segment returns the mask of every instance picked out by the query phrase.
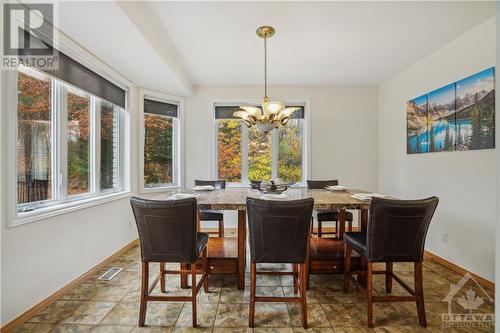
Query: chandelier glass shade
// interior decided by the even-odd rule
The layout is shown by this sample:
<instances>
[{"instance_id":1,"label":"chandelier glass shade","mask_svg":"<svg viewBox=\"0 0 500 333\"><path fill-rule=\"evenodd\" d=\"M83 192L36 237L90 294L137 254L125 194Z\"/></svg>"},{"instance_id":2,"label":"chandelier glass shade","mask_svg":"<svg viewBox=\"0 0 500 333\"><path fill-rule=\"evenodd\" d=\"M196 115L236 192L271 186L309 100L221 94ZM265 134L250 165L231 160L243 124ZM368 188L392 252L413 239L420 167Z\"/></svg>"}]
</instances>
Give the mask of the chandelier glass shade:
<instances>
[{"instance_id":1,"label":"chandelier glass shade","mask_svg":"<svg viewBox=\"0 0 500 333\"><path fill-rule=\"evenodd\" d=\"M239 106L240 110L233 113L234 116L241 119L248 128L255 126L264 133L267 133L281 126L286 126L292 114L301 108L297 107L286 107L281 101L271 101L267 95L267 38L274 36L275 29L269 26L263 26L257 29L257 35L264 39L264 98L261 107L253 106Z\"/></svg>"}]
</instances>

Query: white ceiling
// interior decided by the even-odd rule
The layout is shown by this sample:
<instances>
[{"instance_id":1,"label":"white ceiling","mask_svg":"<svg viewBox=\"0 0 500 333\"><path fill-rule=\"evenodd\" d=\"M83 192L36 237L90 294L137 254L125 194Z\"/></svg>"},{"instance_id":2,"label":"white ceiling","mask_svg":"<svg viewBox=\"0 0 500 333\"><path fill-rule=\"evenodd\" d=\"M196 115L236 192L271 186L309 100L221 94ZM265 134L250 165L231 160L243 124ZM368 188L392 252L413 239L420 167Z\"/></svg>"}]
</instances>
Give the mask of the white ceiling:
<instances>
[{"instance_id":1,"label":"white ceiling","mask_svg":"<svg viewBox=\"0 0 500 333\"><path fill-rule=\"evenodd\" d=\"M108 65L139 86L143 88L169 92L182 95L190 94L192 89L191 83L186 81L182 74L177 71L172 61L167 61L155 43L151 42L128 16L118 3L111 1L82 2L78 1L64 1L58 3L58 26L62 31L91 52Z\"/></svg>"},{"instance_id":2,"label":"white ceiling","mask_svg":"<svg viewBox=\"0 0 500 333\"><path fill-rule=\"evenodd\" d=\"M190 93L190 84L261 84L263 80L263 41L255 35L255 29L261 25L273 25L278 31L269 41L269 80L271 84L376 84L404 69L493 15L495 11L495 2L162 2L112 3L93 2L89 3L69 2L60 7L60 20L62 29L125 76L142 86L162 91ZM107 11L95 10L104 6ZM89 17L94 17L89 26ZM80 14L87 11L89 16Z\"/></svg>"}]
</instances>

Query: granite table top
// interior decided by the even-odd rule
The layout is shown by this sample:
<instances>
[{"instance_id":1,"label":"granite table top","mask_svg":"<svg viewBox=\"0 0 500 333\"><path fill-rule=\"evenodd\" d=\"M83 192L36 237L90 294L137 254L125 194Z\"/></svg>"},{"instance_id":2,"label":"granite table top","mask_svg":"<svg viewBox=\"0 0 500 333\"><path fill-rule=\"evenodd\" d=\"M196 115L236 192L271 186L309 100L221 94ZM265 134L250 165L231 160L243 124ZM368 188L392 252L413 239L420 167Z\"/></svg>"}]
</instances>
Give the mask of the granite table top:
<instances>
[{"instance_id":1,"label":"granite table top","mask_svg":"<svg viewBox=\"0 0 500 333\"><path fill-rule=\"evenodd\" d=\"M198 205L199 209L230 210L246 210L246 198L251 197L267 199L260 191L248 188L227 188L210 191L194 191L190 189L176 190L156 195L151 199L160 200L165 200L175 193L196 193ZM289 188L285 193L287 198L279 199L268 199L271 200L292 200L310 197L314 198L314 208L317 210L327 210L343 208L348 209L366 209L369 205L369 201L363 201L350 197L356 193L370 193L366 191L354 189L347 189L343 191L315 190L310 190L303 188Z\"/></svg>"}]
</instances>

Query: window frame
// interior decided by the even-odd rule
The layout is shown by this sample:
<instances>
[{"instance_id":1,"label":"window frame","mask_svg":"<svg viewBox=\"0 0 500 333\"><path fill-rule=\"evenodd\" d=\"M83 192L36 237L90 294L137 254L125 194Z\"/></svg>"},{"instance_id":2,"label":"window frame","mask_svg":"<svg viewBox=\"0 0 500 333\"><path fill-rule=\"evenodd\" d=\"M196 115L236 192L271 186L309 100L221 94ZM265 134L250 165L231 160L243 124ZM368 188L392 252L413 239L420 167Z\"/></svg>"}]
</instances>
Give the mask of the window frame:
<instances>
[{"instance_id":1,"label":"window frame","mask_svg":"<svg viewBox=\"0 0 500 333\"><path fill-rule=\"evenodd\" d=\"M13 227L101 204L130 196L129 166L123 163L125 155L130 156L130 142L126 140L125 132L130 133L130 116L128 111L129 99L129 89L127 85L115 79L102 70L95 67L65 48L61 48L69 55L87 67L125 90L125 107L121 108L113 104L114 109L120 109L119 127L118 180L119 185L116 189L108 191L100 191L98 184L100 166L99 145L99 110L97 104L100 98L60 80L44 72L41 73L51 79L51 111L52 115L51 164L53 198L42 202L34 210L20 211L17 201L17 136L18 70L4 71L2 78L5 85L5 105L7 110L14 110L6 113L5 129L6 139L5 152L6 160L11 161L6 167L7 200L6 201L7 227ZM67 195L67 114L67 91L68 87L82 92L89 96L90 127L91 125L89 160L89 192L75 195ZM24 204L28 208L30 203Z\"/></svg>"},{"instance_id":2,"label":"window frame","mask_svg":"<svg viewBox=\"0 0 500 333\"><path fill-rule=\"evenodd\" d=\"M218 179L218 157L217 153L218 135L218 119L215 118L215 110L216 106L228 106L251 105L260 106L263 101L256 99L245 99L214 99L210 100L210 110L213 123L211 127L211 135L212 139L211 148L211 155L210 168L213 179ZM310 171L310 160L309 156L310 148L310 134L309 130L310 118L310 101L307 97L302 99L282 99L281 101L286 105L297 105L304 106L304 115L302 127L302 181L294 185L294 187L306 187L306 181L309 177ZM249 187L250 183L248 176L248 133L249 129L243 123L241 126L241 152L242 182L228 182L226 187ZM271 133L272 137L271 142L271 153L272 179L278 178L278 165L279 143L277 131L273 130Z\"/></svg>"},{"instance_id":3,"label":"window frame","mask_svg":"<svg viewBox=\"0 0 500 333\"><path fill-rule=\"evenodd\" d=\"M183 121L184 113L184 98L179 96L171 95L145 89L140 89L140 105L139 120L140 124L139 143L139 154L141 157L139 160L139 193L143 194L159 192L163 192L169 190L182 188L184 181L183 177L184 159ZM159 184L156 186L147 187L144 181L144 159L145 121L144 102L145 99L166 103L174 104L178 105L178 117L167 117L173 119L173 154L172 158L173 162L173 183Z\"/></svg>"}]
</instances>

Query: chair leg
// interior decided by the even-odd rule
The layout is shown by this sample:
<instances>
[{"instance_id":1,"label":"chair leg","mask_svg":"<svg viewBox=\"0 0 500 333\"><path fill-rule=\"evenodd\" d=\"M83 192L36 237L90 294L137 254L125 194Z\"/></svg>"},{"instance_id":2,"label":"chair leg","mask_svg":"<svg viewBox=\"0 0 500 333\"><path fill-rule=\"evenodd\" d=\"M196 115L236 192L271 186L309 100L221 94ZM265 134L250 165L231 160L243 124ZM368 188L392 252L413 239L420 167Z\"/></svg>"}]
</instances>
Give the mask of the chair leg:
<instances>
[{"instance_id":1,"label":"chair leg","mask_svg":"<svg viewBox=\"0 0 500 333\"><path fill-rule=\"evenodd\" d=\"M367 266L367 291L366 289L367 295L367 315L368 327L372 328L373 326L373 263L368 261Z\"/></svg>"},{"instance_id":2,"label":"chair leg","mask_svg":"<svg viewBox=\"0 0 500 333\"><path fill-rule=\"evenodd\" d=\"M322 221L319 221L318 219L318 225L317 234L318 238L321 238L322 236Z\"/></svg>"},{"instance_id":3,"label":"chair leg","mask_svg":"<svg viewBox=\"0 0 500 333\"><path fill-rule=\"evenodd\" d=\"M197 304L196 299L197 295L196 288L197 283L196 282L196 262L191 264L191 279L192 277L191 286L192 306L192 325L193 327L197 327Z\"/></svg>"},{"instance_id":4,"label":"chair leg","mask_svg":"<svg viewBox=\"0 0 500 333\"><path fill-rule=\"evenodd\" d=\"M218 222L219 225L218 230L218 236L220 237L224 237L224 224L223 220L219 221Z\"/></svg>"},{"instance_id":5,"label":"chair leg","mask_svg":"<svg viewBox=\"0 0 500 333\"><path fill-rule=\"evenodd\" d=\"M353 222L352 221L348 221L348 231L351 232L352 230Z\"/></svg>"},{"instance_id":6,"label":"chair leg","mask_svg":"<svg viewBox=\"0 0 500 333\"><path fill-rule=\"evenodd\" d=\"M392 283L393 277L392 279L393 269L393 263L391 262L386 262L386 268L385 281L386 293L390 294L392 291Z\"/></svg>"},{"instance_id":7,"label":"chair leg","mask_svg":"<svg viewBox=\"0 0 500 333\"><path fill-rule=\"evenodd\" d=\"M205 247L202 253L203 262L204 270L204 275L206 276L204 282L204 292L207 293L209 292L209 267L207 253L207 247Z\"/></svg>"},{"instance_id":8,"label":"chair leg","mask_svg":"<svg viewBox=\"0 0 500 333\"><path fill-rule=\"evenodd\" d=\"M307 263L302 263L304 264L300 264L300 292L301 302L302 322L303 328L306 329L308 328L307 309L307 299L306 295L307 289L306 283L307 285L307 266L306 268Z\"/></svg>"},{"instance_id":9,"label":"chair leg","mask_svg":"<svg viewBox=\"0 0 500 333\"><path fill-rule=\"evenodd\" d=\"M293 268L293 285L294 293L295 295L298 291L297 278L299 277L298 274L298 264L292 264Z\"/></svg>"},{"instance_id":10,"label":"chair leg","mask_svg":"<svg viewBox=\"0 0 500 333\"><path fill-rule=\"evenodd\" d=\"M314 228L314 218L312 215L311 219L311 223L310 230L311 235L315 234L314 233L313 226Z\"/></svg>"},{"instance_id":11,"label":"chair leg","mask_svg":"<svg viewBox=\"0 0 500 333\"><path fill-rule=\"evenodd\" d=\"M165 263L161 262L163 263L160 263L160 289L162 293L166 293L166 280L165 267Z\"/></svg>"},{"instance_id":12,"label":"chair leg","mask_svg":"<svg viewBox=\"0 0 500 333\"><path fill-rule=\"evenodd\" d=\"M347 293L349 289L350 269L351 263L352 247L346 243L345 242L344 251L344 272L343 289L343 293Z\"/></svg>"},{"instance_id":13,"label":"chair leg","mask_svg":"<svg viewBox=\"0 0 500 333\"><path fill-rule=\"evenodd\" d=\"M249 315L249 327L252 328L254 327L255 305L255 301L256 279L256 264L252 262L250 265L250 294Z\"/></svg>"},{"instance_id":14,"label":"chair leg","mask_svg":"<svg viewBox=\"0 0 500 333\"><path fill-rule=\"evenodd\" d=\"M139 327L143 327L145 322L147 305L147 300L145 299L146 295L147 297L149 285L148 287L149 281L149 263L147 262L142 262L142 268L141 291L140 304L139 323Z\"/></svg>"},{"instance_id":15,"label":"chair leg","mask_svg":"<svg viewBox=\"0 0 500 333\"><path fill-rule=\"evenodd\" d=\"M414 279L415 295L417 299L416 301L417 309L419 320L420 326L426 327L427 325L426 319L425 308L423 288L422 263L422 262L414 262Z\"/></svg>"}]
</instances>

